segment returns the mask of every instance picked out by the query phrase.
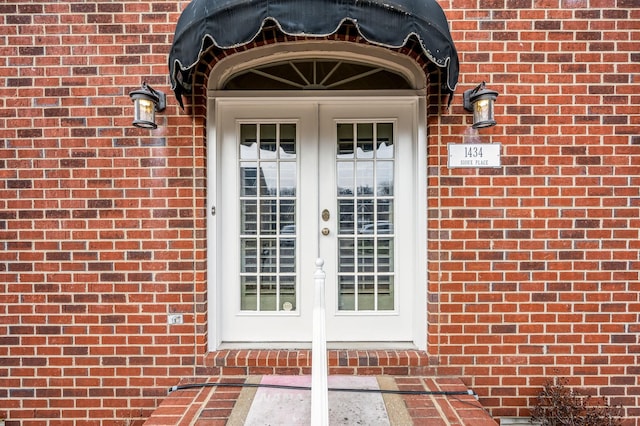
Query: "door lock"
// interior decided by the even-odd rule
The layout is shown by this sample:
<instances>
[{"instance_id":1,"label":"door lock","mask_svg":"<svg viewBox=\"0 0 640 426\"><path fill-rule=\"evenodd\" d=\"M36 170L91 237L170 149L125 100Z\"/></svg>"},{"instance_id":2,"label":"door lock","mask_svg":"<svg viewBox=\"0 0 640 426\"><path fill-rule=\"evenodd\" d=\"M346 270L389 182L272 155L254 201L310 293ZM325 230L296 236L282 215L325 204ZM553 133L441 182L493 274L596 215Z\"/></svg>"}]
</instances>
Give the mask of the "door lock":
<instances>
[{"instance_id":1,"label":"door lock","mask_svg":"<svg viewBox=\"0 0 640 426\"><path fill-rule=\"evenodd\" d=\"M325 227L321 231L322 235L326 236L329 235L330 231L329 229Z\"/></svg>"},{"instance_id":2,"label":"door lock","mask_svg":"<svg viewBox=\"0 0 640 426\"><path fill-rule=\"evenodd\" d=\"M321 214L322 220L326 222L327 221L329 220L330 216L330 212L326 209L324 209Z\"/></svg>"}]
</instances>

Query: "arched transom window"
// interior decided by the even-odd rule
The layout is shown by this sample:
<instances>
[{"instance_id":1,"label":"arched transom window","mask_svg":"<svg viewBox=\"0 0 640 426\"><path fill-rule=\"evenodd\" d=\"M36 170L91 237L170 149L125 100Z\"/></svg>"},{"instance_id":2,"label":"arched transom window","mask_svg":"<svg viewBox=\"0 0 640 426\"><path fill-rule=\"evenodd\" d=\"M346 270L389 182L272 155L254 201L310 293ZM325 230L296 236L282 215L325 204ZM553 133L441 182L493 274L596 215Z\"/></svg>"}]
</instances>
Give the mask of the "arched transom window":
<instances>
[{"instance_id":1,"label":"arched transom window","mask_svg":"<svg viewBox=\"0 0 640 426\"><path fill-rule=\"evenodd\" d=\"M299 60L288 60L255 67L236 74L224 85L224 90L362 90L411 89L410 83L400 74L384 68L357 62L327 59L301 59Z\"/></svg>"}]
</instances>

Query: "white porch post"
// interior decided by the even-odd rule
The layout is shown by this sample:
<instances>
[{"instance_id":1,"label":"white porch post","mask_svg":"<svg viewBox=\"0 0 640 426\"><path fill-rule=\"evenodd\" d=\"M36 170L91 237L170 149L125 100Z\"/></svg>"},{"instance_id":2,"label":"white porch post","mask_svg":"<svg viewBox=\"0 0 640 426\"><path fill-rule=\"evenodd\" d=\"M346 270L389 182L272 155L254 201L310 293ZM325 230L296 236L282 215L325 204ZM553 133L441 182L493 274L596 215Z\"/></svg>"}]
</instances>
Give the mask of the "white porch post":
<instances>
[{"instance_id":1,"label":"white porch post","mask_svg":"<svg viewBox=\"0 0 640 426\"><path fill-rule=\"evenodd\" d=\"M319 257L316 261L316 270L314 274L315 288L314 300L313 321L312 360L312 379L311 402L311 426L328 426L328 378L327 355L325 321L325 279L326 275L323 270L324 260Z\"/></svg>"}]
</instances>

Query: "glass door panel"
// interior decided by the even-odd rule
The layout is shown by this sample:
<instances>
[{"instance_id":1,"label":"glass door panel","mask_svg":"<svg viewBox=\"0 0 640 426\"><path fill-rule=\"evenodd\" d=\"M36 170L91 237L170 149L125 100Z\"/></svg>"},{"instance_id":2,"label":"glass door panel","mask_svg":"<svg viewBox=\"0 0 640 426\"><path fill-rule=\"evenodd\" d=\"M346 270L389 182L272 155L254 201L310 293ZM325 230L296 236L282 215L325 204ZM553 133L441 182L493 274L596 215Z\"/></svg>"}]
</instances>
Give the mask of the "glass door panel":
<instances>
[{"instance_id":1,"label":"glass door panel","mask_svg":"<svg viewBox=\"0 0 640 426\"><path fill-rule=\"evenodd\" d=\"M297 241L296 232L297 152L296 125L292 123L241 123L240 127L239 150L240 193L240 226L240 311L271 312L288 312L297 310L296 251Z\"/></svg>"},{"instance_id":2,"label":"glass door panel","mask_svg":"<svg viewBox=\"0 0 640 426\"><path fill-rule=\"evenodd\" d=\"M366 122L362 123L345 122L336 124L336 152L338 223L338 311L392 311L397 308L394 296L394 217L393 213L394 199L394 139L393 122Z\"/></svg>"}]
</instances>

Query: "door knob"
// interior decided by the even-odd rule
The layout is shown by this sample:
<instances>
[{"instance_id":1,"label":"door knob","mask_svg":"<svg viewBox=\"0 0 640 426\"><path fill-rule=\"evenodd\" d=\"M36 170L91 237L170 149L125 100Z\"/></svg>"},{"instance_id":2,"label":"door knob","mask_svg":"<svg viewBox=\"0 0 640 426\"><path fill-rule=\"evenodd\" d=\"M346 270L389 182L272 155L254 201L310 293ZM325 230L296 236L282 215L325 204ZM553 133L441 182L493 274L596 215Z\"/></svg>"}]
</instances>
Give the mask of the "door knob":
<instances>
[{"instance_id":1,"label":"door knob","mask_svg":"<svg viewBox=\"0 0 640 426\"><path fill-rule=\"evenodd\" d=\"M330 231L329 229L325 227L321 231L322 235L326 236L329 235Z\"/></svg>"}]
</instances>

